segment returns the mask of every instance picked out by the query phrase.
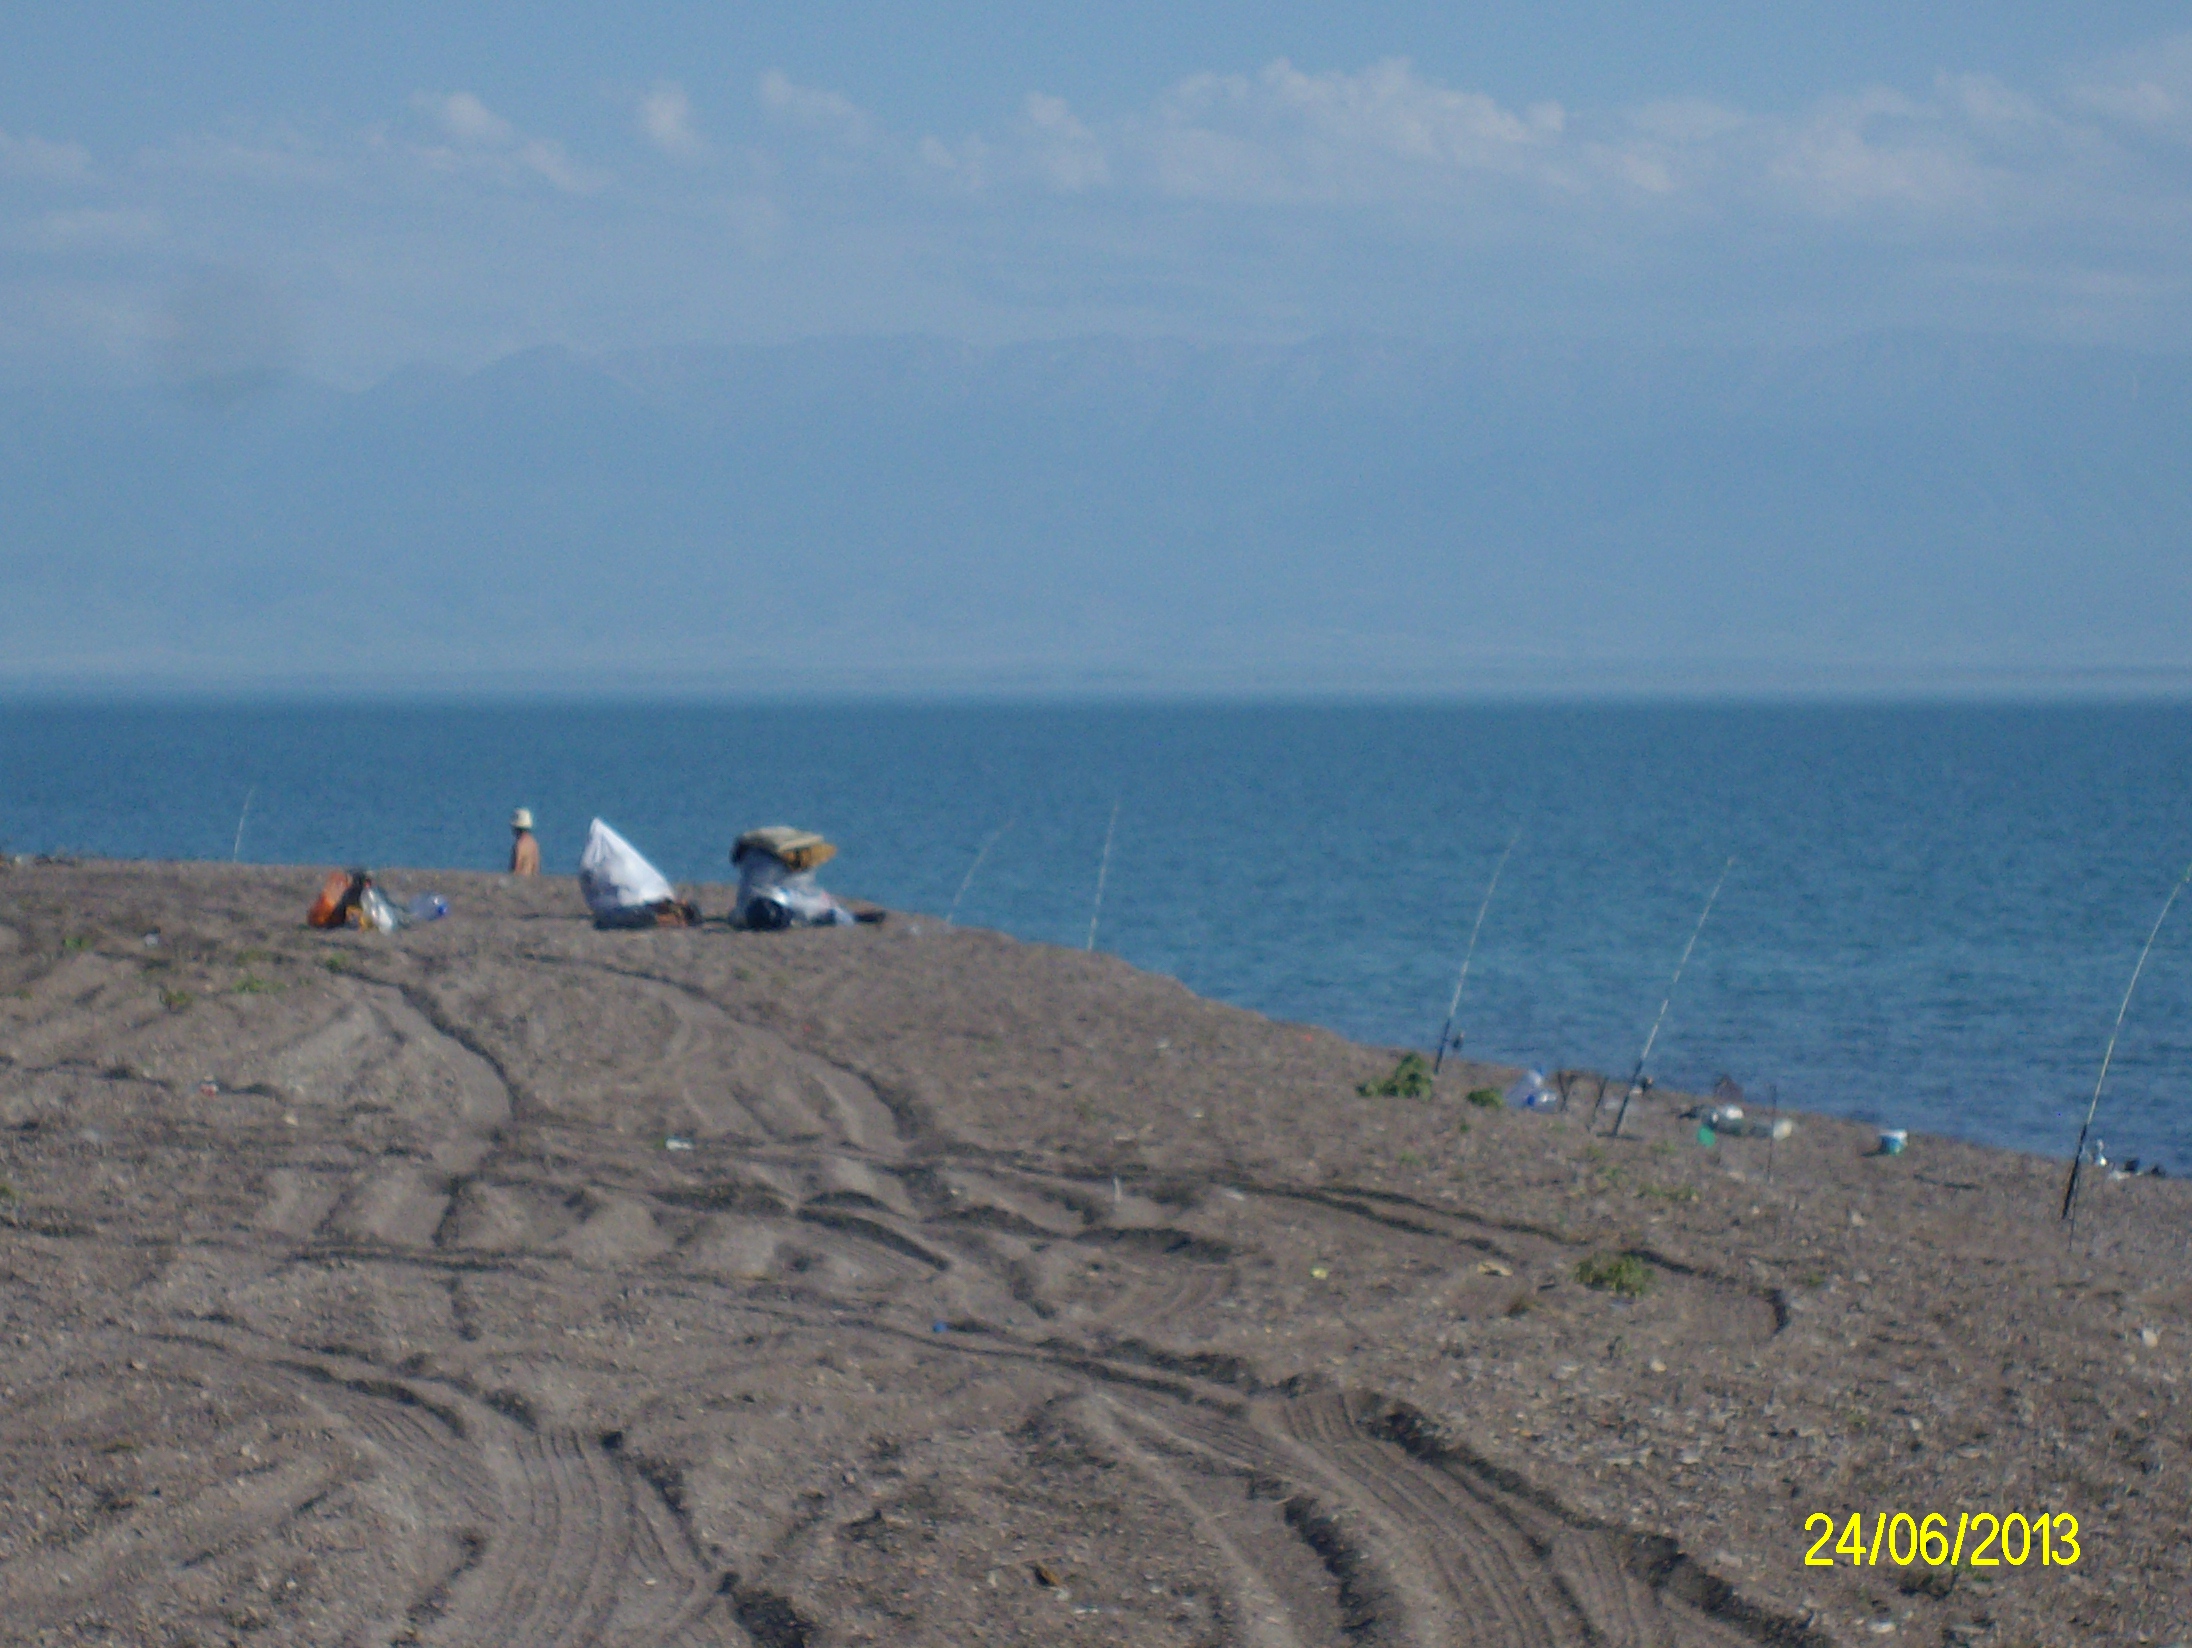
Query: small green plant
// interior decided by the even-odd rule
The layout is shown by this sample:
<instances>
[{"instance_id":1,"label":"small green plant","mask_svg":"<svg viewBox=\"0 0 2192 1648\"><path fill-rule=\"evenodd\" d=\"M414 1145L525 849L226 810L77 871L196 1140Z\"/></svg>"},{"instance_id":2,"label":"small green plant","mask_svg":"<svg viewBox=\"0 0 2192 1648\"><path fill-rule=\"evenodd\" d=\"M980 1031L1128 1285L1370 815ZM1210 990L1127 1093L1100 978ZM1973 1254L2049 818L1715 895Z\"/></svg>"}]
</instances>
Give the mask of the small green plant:
<instances>
[{"instance_id":1,"label":"small green plant","mask_svg":"<svg viewBox=\"0 0 2192 1648\"><path fill-rule=\"evenodd\" d=\"M189 990L177 987L160 989L159 998L164 1009L171 1013L179 1014L186 1011L193 1005L195 998Z\"/></svg>"},{"instance_id":2,"label":"small green plant","mask_svg":"<svg viewBox=\"0 0 2192 1648\"><path fill-rule=\"evenodd\" d=\"M1588 1287L1630 1298L1642 1297L1650 1287L1650 1272L1644 1262L1632 1254L1599 1253L1589 1256L1577 1265L1576 1279Z\"/></svg>"},{"instance_id":3,"label":"small green plant","mask_svg":"<svg viewBox=\"0 0 2192 1648\"><path fill-rule=\"evenodd\" d=\"M85 935L75 935L64 939L62 947L64 953L78 953L90 947L93 942L92 937Z\"/></svg>"},{"instance_id":4,"label":"small green plant","mask_svg":"<svg viewBox=\"0 0 2192 1648\"><path fill-rule=\"evenodd\" d=\"M1672 1203L1685 1204L1698 1202L1700 1194L1696 1188L1687 1186L1645 1186L1639 1192L1640 1196L1664 1200Z\"/></svg>"},{"instance_id":5,"label":"small green plant","mask_svg":"<svg viewBox=\"0 0 2192 1648\"><path fill-rule=\"evenodd\" d=\"M235 994L250 994L269 993L275 991L278 987L269 981L251 973L245 973L232 988Z\"/></svg>"},{"instance_id":6,"label":"small green plant","mask_svg":"<svg viewBox=\"0 0 2192 1648\"><path fill-rule=\"evenodd\" d=\"M1473 1106L1484 1109L1498 1109L1503 1107L1503 1098L1498 1090L1490 1087L1480 1087L1466 1093L1466 1102Z\"/></svg>"},{"instance_id":7,"label":"small green plant","mask_svg":"<svg viewBox=\"0 0 2192 1648\"><path fill-rule=\"evenodd\" d=\"M1433 1091L1433 1079L1430 1066L1420 1054L1412 1052L1403 1055L1390 1074L1381 1080L1360 1082L1357 1087L1358 1095L1366 1097L1420 1098L1428 1096Z\"/></svg>"},{"instance_id":8,"label":"small green plant","mask_svg":"<svg viewBox=\"0 0 2192 1648\"><path fill-rule=\"evenodd\" d=\"M1424 1165L1423 1158L1415 1152L1410 1150L1401 1150L1397 1156L1397 1164L1403 1167L1418 1168Z\"/></svg>"},{"instance_id":9,"label":"small green plant","mask_svg":"<svg viewBox=\"0 0 2192 1648\"><path fill-rule=\"evenodd\" d=\"M1800 1285L1808 1289L1818 1290L1826 1285L1827 1277L1822 1273L1815 1270L1803 1273L1798 1279Z\"/></svg>"},{"instance_id":10,"label":"small green plant","mask_svg":"<svg viewBox=\"0 0 2192 1648\"><path fill-rule=\"evenodd\" d=\"M347 956L337 953L324 957L321 964L326 970L333 974L341 974L350 970L351 962Z\"/></svg>"}]
</instances>

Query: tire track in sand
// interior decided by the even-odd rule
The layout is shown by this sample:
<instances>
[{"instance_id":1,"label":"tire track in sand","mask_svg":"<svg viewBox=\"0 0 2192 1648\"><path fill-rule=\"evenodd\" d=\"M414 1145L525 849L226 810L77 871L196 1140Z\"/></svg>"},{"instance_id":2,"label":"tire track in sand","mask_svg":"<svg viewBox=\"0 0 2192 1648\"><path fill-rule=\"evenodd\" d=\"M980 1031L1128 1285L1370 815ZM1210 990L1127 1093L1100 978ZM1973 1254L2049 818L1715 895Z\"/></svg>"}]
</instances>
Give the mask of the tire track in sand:
<instances>
[{"instance_id":1,"label":"tire track in sand","mask_svg":"<svg viewBox=\"0 0 2192 1648\"><path fill-rule=\"evenodd\" d=\"M331 1420L344 1456L369 1462L356 1476L410 1502L426 1541L446 1543L433 1580L407 1603L393 1639L463 1648L490 1642L557 1648L644 1648L745 1642L679 1515L643 1465L623 1454L620 1438L588 1439L568 1430L540 1428L462 1392L418 1376L396 1377L369 1363L253 1343L237 1333L188 1337L190 1344L241 1364L253 1378L290 1387ZM267 1540L295 1493L269 1500L269 1514L231 1538Z\"/></svg>"},{"instance_id":2,"label":"tire track in sand","mask_svg":"<svg viewBox=\"0 0 2192 1648\"><path fill-rule=\"evenodd\" d=\"M1126 1460L1165 1482L1167 1493L1192 1495L1174 1460L1206 1459L1206 1468L1278 1485L1294 1535L1338 1580L1349 1640L1423 1647L1462 1641L1510 1648L1721 1648L1802 1638L1786 1621L1721 1619L1650 1581L1623 1535L1582 1525L1463 1469L1424 1461L1386 1433L1393 1427L1382 1406L1331 1394L1251 1402L1241 1415L1114 1387L1098 1397L1142 1446Z\"/></svg>"}]
</instances>

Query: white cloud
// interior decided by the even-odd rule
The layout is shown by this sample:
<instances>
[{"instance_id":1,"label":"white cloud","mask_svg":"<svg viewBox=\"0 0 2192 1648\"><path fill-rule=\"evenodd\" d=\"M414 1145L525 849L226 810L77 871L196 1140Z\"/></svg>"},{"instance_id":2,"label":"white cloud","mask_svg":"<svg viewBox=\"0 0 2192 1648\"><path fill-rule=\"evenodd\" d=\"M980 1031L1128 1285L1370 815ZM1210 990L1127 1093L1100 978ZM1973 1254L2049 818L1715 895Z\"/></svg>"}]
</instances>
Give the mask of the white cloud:
<instances>
[{"instance_id":1,"label":"white cloud","mask_svg":"<svg viewBox=\"0 0 2192 1648\"><path fill-rule=\"evenodd\" d=\"M163 225L159 214L143 209L122 207L118 208L84 208L47 212L27 226L21 238L32 249L58 255L69 255L134 250L158 238Z\"/></svg>"},{"instance_id":2,"label":"white cloud","mask_svg":"<svg viewBox=\"0 0 2192 1648\"><path fill-rule=\"evenodd\" d=\"M1304 74L1282 59L1264 69L1257 90L1266 103L1299 117L1312 130L1334 142L1380 150L1402 158L1453 167L1503 167L1512 163L1516 152L1558 140L1566 121L1558 103L1541 103L1519 116L1483 94L1453 90L1422 79L1405 59L1389 59L1359 73Z\"/></svg>"},{"instance_id":3,"label":"white cloud","mask_svg":"<svg viewBox=\"0 0 2192 1648\"><path fill-rule=\"evenodd\" d=\"M659 83L640 99L638 110L640 129L664 153L680 160L698 159L707 152L707 145L693 125L689 98L681 86L666 80Z\"/></svg>"},{"instance_id":4,"label":"white cloud","mask_svg":"<svg viewBox=\"0 0 2192 1648\"><path fill-rule=\"evenodd\" d=\"M2075 98L2082 106L2155 136L2192 142L2192 34L2178 34L2141 52L2117 57L2072 89Z\"/></svg>"},{"instance_id":5,"label":"white cloud","mask_svg":"<svg viewBox=\"0 0 2192 1648\"><path fill-rule=\"evenodd\" d=\"M926 135L915 146L915 155L927 173L941 176L962 189L971 192L982 190L990 179L992 159L990 147L980 136L971 135L950 144L933 135Z\"/></svg>"},{"instance_id":6,"label":"white cloud","mask_svg":"<svg viewBox=\"0 0 2192 1648\"><path fill-rule=\"evenodd\" d=\"M517 152L517 162L561 191L579 194L593 193L606 186L611 175L602 169L578 165L570 161L559 144L547 139L533 139L525 142Z\"/></svg>"},{"instance_id":7,"label":"white cloud","mask_svg":"<svg viewBox=\"0 0 2192 1648\"><path fill-rule=\"evenodd\" d=\"M432 114L447 135L460 143L489 146L504 146L511 142L515 134L510 122L492 112L473 93L460 91L437 99L421 93L418 98Z\"/></svg>"},{"instance_id":8,"label":"white cloud","mask_svg":"<svg viewBox=\"0 0 2192 1648\"><path fill-rule=\"evenodd\" d=\"M553 139L522 136L512 122L493 112L471 92L448 94L414 93L413 106L430 119L453 144L413 146L413 155L434 170L481 177L508 184L521 181L527 173L566 193L590 194L606 186L611 179L607 171L574 163Z\"/></svg>"},{"instance_id":9,"label":"white cloud","mask_svg":"<svg viewBox=\"0 0 2192 1648\"><path fill-rule=\"evenodd\" d=\"M347 157L339 150L331 151L285 127L237 135L187 134L141 151L134 157L137 168L150 174L194 176L203 180L225 180L257 186L311 186L338 183L345 177ZM379 141L373 133L365 138L369 148Z\"/></svg>"},{"instance_id":10,"label":"white cloud","mask_svg":"<svg viewBox=\"0 0 2192 1648\"><path fill-rule=\"evenodd\" d=\"M1432 78L1398 57L1355 70L1305 70L1282 58L1254 72L1204 72L1179 80L1143 109L1091 116L1046 93L1031 93L1003 129L957 139L896 137L842 93L802 87L774 69L760 82L761 103L783 123L879 159L868 184L945 181L1004 210L1027 187L1118 202L1191 200L1215 206L1386 211L1411 236L1446 233L1464 239L1621 234L1655 215L1667 225L1759 220L1759 213L1836 224L1835 234L1940 239L2088 219L2106 211L2127 222L2157 186L2172 191L2167 215L2192 208L2182 181L2136 175L2136 159L2082 108L2115 96L2151 127L2192 113L2192 36L2066 98L2041 98L1984 75L1943 75L1921 94L1877 87L1825 98L1793 113L1756 113L1701 99L1668 99L1577 114L1552 99L1513 104Z\"/></svg>"},{"instance_id":11,"label":"white cloud","mask_svg":"<svg viewBox=\"0 0 2192 1648\"><path fill-rule=\"evenodd\" d=\"M1103 144L1073 113L1064 99L1032 92L1025 100L1023 113L1028 159L1054 190L1070 193L1108 184L1111 176Z\"/></svg>"},{"instance_id":12,"label":"white cloud","mask_svg":"<svg viewBox=\"0 0 2192 1648\"><path fill-rule=\"evenodd\" d=\"M1652 101L1634 110L1627 116L1628 125L1637 133L1656 140L1686 145L1710 142L1740 131L1752 122L1746 114L1703 99L1683 98Z\"/></svg>"},{"instance_id":13,"label":"white cloud","mask_svg":"<svg viewBox=\"0 0 2192 1648\"><path fill-rule=\"evenodd\" d=\"M1388 198L1414 184L1442 187L1471 174L1543 175L1559 153L1568 118L1558 103L1543 102L1518 112L1485 95L1446 87L1420 75L1407 60L1395 58L1356 72L1305 73L1282 58L1255 75L1203 74L1184 79L1165 94L1143 126L1160 188L1201 197L1341 201L1357 197Z\"/></svg>"},{"instance_id":14,"label":"white cloud","mask_svg":"<svg viewBox=\"0 0 2192 1648\"><path fill-rule=\"evenodd\" d=\"M1667 159L1633 148L1604 146L1593 148L1589 153L1595 169L1632 189L1651 195L1670 195L1683 185Z\"/></svg>"},{"instance_id":15,"label":"white cloud","mask_svg":"<svg viewBox=\"0 0 2192 1648\"><path fill-rule=\"evenodd\" d=\"M0 175L46 182L76 182L88 177L92 168L90 152L74 142L54 142L32 135L18 137L0 129Z\"/></svg>"},{"instance_id":16,"label":"white cloud","mask_svg":"<svg viewBox=\"0 0 2192 1648\"><path fill-rule=\"evenodd\" d=\"M1918 313L2015 328L2033 315L2183 336L2192 219L2192 36L2033 89L1971 74L1764 111L1687 97L1583 109L1452 85L1400 59L1335 70L1277 62L1191 76L1134 105L1093 106L1029 91L989 124L895 131L845 93L760 74L742 120L769 128L751 147L703 127L680 81L631 85L610 118L690 171L656 164L645 187L599 199L617 180L555 138L461 90L422 90L384 125L350 132L232 119L107 164L76 145L0 133L0 251L56 289L128 284L132 257L148 269L246 242L352 297L315 299L314 314L405 285L448 296L450 315L509 314L497 345L522 341L541 313L633 311L632 327L710 331L730 266L757 296L722 325L821 330L1274 329L1500 323L1500 315L1590 314L1618 328L1652 308L1676 325L1861 324ZM676 312L634 298L633 246L646 246L653 288L685 294ZM14 177L96 185L42 198ZM556 254L515 253L521 234Z\"/></svg>"},{"instance_id":17,"label":"white cloud","mask_svg":"<svg viewBox=\"0 0 2192 1648\"><path fill-rule=\"evenodd\" d=\"M1776 134L1766 172L1795 205L1832 214L1880 204L1946 208L1971 201L1982 181L1969 140L1961 129L1942 120L1937 112L1891 90L1879 89L1853 96L1824 100L1806 120Z\"/></svg>"},{"instance_id":18,"label":"white cloud","mask_svg":"<svg viewBox=\"0 0 2192 1648\"><path fill-rule=\"evenodd\" d=\"M847 148L867 147L874 133L874 123L866 113L840 93L799 86L778 69L770 69L761 79L759 93L763 106L770 114L794 125L826 135Z\"/></svg>"},{"instance_id":19,"label":"white cloud","mask_svg":"<svg viewBox=\"0 0 2192 1648\"><path fill-rule=\"evenodd\" d=\"M2033 133L2058 134L2066 128L2035 99L2011 88L1992 76L1973 74L1954 75L1942 74L1936 78L1936 92L1943 105L1978 131L2005 136Z\"/></svg>"}]
</instances>

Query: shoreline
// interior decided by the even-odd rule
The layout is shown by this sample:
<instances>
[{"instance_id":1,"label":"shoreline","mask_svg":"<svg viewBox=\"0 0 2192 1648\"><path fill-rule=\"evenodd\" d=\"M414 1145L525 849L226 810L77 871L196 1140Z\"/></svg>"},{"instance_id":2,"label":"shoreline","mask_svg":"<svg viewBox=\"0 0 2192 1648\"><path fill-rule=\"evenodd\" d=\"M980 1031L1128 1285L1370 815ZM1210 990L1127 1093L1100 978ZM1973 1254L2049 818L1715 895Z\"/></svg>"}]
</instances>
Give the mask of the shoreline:
<instances>
[{"instance_id":1,"label":"shoreline","mask_svg":"<svg viewBox=\"0 0 2192 1648\"><path fill-rule=\"evenodd\" d=\"M1217 1004L1118 960L914 918L789 934L594 931L569 880L434 871L457 914L393 936L304 929L315 869L106 861L0 873L0 1150L7 1384L29 1392L0 1433L0 1474L77 1511L40 1531L27 1487L0 1503L0 1585L65 1640L120 1595L165 1629L255 1610L269 1642L408 1619L420 1640L524 1640L524 1530L485 1484L535 1481L534 1453L567 1448L626 1505L601 1634L794 1617L819 1640L968 1641L981 1629L1141 1642L1200 1641L1275 1611L1301 1639L1435 1640L1445 1620L1539 1615L1616 1640L1705 1642L2011 1639L2172 1640L2192 1446L2180 1402L2192 1329L2192 1190L2177 1181L2089 1179L2075 1246L2054 1218L2064 1162L1925 1134L1880 1158L1864 1125L1802 1112L1785 1141L1697 1141L1658 1092L1616 1141L1567 1116L1475 1109L1462 1094L1506 1067L1451 1064L1431 1099L1360 1097L1398 1054ZM2046 1503L2089 1530L2083 1568L1945 1572L1803 1565L1805 1515L2029 1510ZM228 1516L240 1532L203 1584L122 1551L180 1548ZM254 1579L301 1539L294 1594ZM336 1509L296 1534L305 1483ZM1439 1553L1500 1551L1494 1579Z\"/></svg>"},{"instance_id":2,"label":"shoreline","mask_svg":"<svg viewBox=\"0 0 2192 1648\"><path fill-rule=\"evenodd\" d=\"M20 853L0 856L0 878L14 870L63 870L100 867L154 870L237 870L298 877L300 887L309 879L312 891L335 863L239 863L217 859L117 858L66 853ZM1905 1127L1908 1137L1952 1142L2054 1163L2067 1175L2071 1156L1974 1135ZM736 882L671 878L681 897L698 898L704 913L703 930L729 931L720 912L729 906ZM381 872L421 884L434 881L492 887L509 882L504 872L394 865ZM1854 1113L1803 1109L1792 1105L1781 1107L1780 1115L1846 1124L1866 1131L1891 1126L1869 1105ZM1618 1074L1583 1066L1542 1067L1549 1082L1558 1076L1593 1084L1605 1082L1616 1104L1621 1089ZM888 911L891 920L943 925L943 917L927 912L905 912L854 894L843 894L848 907ZM1711 1103L1706 1092L1653 1086L1653 1100L1687 1108ZM990 932L1040 952L1081 953L1075 945L1036 939L1022 939L1001 929L975 927L962 930ZM543 873L535 878L539 885L569 887L571 913L583 916L584 907L573 874ZM1485 1070L1497 1072L1503 1088L1529 1066L1483 1060ZM1412 1051L1430 1057L1432 1048L1370 1042L1353 1042L1398 1057ZM1313 1020L1273 1020L1278 1023L1296 1023L1352 1041L1346 1032ZM1228 1008L1263 1016L1255 1007L1227 1001ZM2151 1163L2162 1168L2159 1177L2177 1176L2177 1167Z\"/></svg>"}]
</instances>

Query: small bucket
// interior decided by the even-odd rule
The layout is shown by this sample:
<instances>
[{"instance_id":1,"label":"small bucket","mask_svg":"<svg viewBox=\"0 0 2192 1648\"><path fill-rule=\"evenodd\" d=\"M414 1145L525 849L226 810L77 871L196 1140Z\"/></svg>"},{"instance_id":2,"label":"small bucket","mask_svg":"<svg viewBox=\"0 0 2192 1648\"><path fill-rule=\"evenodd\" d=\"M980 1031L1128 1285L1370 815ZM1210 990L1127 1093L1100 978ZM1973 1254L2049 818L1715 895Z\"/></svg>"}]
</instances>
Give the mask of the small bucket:
<instances>
[{"instance_id":1,"label":"small bucket","mask_svg":"<svg viewBox=\"0 0 2192 1648\"><path fill-rule=\"evenodd\" d=\"M1897 1157L1903 1153L1907 1142L1907 1134L1905 1130L1882 1130L1879 1134L1879 1154Z\"/></svg>"}]
</instances>

